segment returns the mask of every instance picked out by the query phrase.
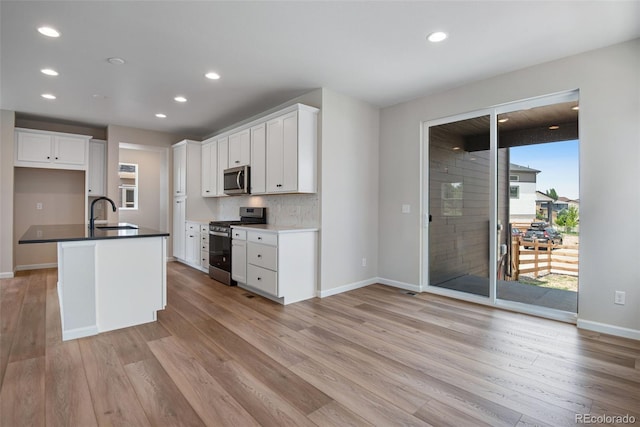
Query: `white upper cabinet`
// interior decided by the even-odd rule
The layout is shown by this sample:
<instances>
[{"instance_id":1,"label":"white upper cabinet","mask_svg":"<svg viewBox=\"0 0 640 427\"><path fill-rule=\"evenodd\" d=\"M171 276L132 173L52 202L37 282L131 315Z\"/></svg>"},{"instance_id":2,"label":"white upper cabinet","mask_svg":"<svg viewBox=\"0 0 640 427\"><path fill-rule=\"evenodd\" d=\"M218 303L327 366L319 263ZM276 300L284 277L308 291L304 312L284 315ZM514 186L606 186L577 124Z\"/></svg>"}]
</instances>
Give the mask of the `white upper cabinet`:
<instances>
[{"instance_id":1,"label":"white upper cabinet","mask_svg":"<svg viewBox=\"0 0 640 427\"><path fill-rule=\"evenodd\" d=\"M15 166L61 169L67 169L86 170L88 159L88 142L91 136L78 135L26 129L15 129Z\"/></svg>"},{"instance_id":2,"label":"white upper cabinet","mask_svg":"<svg viewBox=\"0 0 640 427\"><path fill-rule=\"evenodd\" d=\"M173 146L173 193L174 197L186 196L187 167L187 143L179 143Z\"/></svg>"},{"instance_id":3,"label":"white upper cabinet","mask_svg":"<svg viewBox=\"0 0 640 427\"><path fill-rule=\"evenodd\" d=\"M251 128L250 131L251 151L250 176L251 194L262 194L266 192L266 131L265 122Z\"/></svg>"},{"instance_id":4,"label":"white upper cabinet","mask_svg":"<svg viewBox=\"0 0 640 427\"><path fill-rule=\"evenodd\" d=\"M287 113L268 121L266 125L266 193L315 193L317 189L316 164L317 160L317 109L301 109Z\"/></svg>"},{"instance_id":5,"label":"white upper cabinet","mask_svg":"<svg viewBox=\"0 0 640 427\"><path fill-rule=\"evenodd\" d=\"M250 164L250 129L246 129L239 132L229 135L228 140L229 148L228 167L231 168Z\"/></svg>"},{"instance_id":6,"label":"white upper cabinet","mask_svg":"<svg viewBox=\"0 0 640 427\"><path fill-rule=\"evenodd\" d=\"M213 197L218 195L217 188L217 172L218 168L217 153L217 141L208 140L203 142L201 150L201 161L202 165L201 176L202 184L201 182L202 194L203 197Z\"/></svg>"},{"instance_id":7,"label":"white upper cabinet","mask_svg":"<svg viewBox=\"0 0 640 427\"><path fill-rule=\"evenodd\" d=\"M218 162L217 179L217 196L224 196L224 170L229 167L228 160L228 138L217 139L217 158Z\"/></svg>"},{"instance_id":8,"label":"white upper cabinet","mask_svg":"<svg viewBox=\"0 0 640 427\"><path fill-rule=\"evenodd\" d=\"M106 193L106 141L98 140L91 140L89 144L89 157L87 194L90 196L104 196Z\"/></svg>"}]
</instances>

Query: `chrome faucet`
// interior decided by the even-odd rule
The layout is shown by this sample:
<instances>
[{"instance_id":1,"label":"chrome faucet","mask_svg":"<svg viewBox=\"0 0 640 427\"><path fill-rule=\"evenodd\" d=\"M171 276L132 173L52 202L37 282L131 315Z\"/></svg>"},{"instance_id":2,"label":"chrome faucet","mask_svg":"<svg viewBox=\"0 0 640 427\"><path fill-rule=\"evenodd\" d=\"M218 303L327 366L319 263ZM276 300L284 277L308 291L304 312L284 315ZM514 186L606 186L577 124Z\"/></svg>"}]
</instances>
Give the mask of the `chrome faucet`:
<instances>
[{"instance_id":1,"label":"chrome faucet","mask_svg":"<svg viewBox=\"0 0 640 427\"><path fill-rule=\"evenodd\" d=\"M112 209L113 207L113 212L116 212L116 206L113 200L103 196L96 199L92 201L90 209L90 216L89 227L92 231L93 230L95 225L94 210L94 206L97 202L101 200L105 200L111 203Z\"/></svg>"}]
</instances>

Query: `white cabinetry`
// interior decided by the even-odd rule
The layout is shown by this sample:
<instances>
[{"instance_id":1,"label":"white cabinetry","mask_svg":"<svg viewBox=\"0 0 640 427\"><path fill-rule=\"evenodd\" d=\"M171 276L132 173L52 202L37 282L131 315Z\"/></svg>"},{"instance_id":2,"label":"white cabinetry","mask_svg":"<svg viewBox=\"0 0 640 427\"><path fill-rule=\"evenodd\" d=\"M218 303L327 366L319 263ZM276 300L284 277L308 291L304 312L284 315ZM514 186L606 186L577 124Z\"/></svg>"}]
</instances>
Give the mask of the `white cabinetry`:
<instances>
[{"instance_id":1,"label":"white cabinetry","mask_svg":"<svg viewBox=\"0 0 640 427\"><path fill-rule=\"evenodd\" d=\"M86 170L88 159L88 142L91 136L78 135L16 128L15 133L15 157L14 166L60 169Z\"/></svg>"},{"instance_id":2,"label":"white cabinetry","mask_svg":"<svg viewBox=\"0 0 640 427\"><path fill-rule=\"evenodd\" d=\"M174 197L186 196L187 168L187 152L188 144L184 143L180 143L173 146L173 193Z\"/></svg>"},{"instance_id":3,"label":"white cabinetry","mask_svg":"<svg viewBox=\"0 0 640 427\"><path fill-rule=\"evenodd\" d=\"M295 111L289 112L266 122L266 193L313 193L317 191L316 167L317 123L317 116L316 111L302 109Z\"/></svg>"},{"instance_id":4,"label":"white cabinetry","mask_svg":"<svg viewBox=\"0 0 640 427\"><path fill-rule=\"evenodd\" d=\"M200 269L203 271L208 273L209 257L209 229L208 224L201 224L200 227Z\"/></svg>"},{"instance_id":5,"label":"white cabinetry","mask_svg":"<svg viewBox=\"0 0 640 427\"><path fill-rule=\"evenodd\" d=\"M201 150L202 153L201 164L202 169L201 174L201 189L202 187L201 195L204 197L213 197L218 195L217 190L217 169L218 165L217 156L217 142L208 140L203 142Z\"/></svg>"},{"instance_id":6,"label":"white cabinetry","mask_svg":"<svg viewBox=\"0 0 640 427\"><path fill-rule=\"evenodd\" d=\"M185 228L186 214L186 197L181 197L179 198L174 198L173 205L173 232L172 236L173 240L173 256L178 259L183 260L186 258L186 232Z\"/></svg>"},{"instance_id":7,"label":"white cabinetry","mask_svg":"<svg viewBox=\"0 0 640 427\"><path fill-rule=\"evenodd\" d=\"M186 263L199 268L200 264L200 224L192 221L185 221L185 255L184 260Z\"/></svg>"},{"instance_id":8,"label":"white cabinetry","mask_svg":"<svg viewBox=\"0 0 640 427\"><path fill-rule=\"evenodd\" d=\"M228 167L235 167L245 165L249 165L251 156L250 153L250 129L246 129L239 132L229 135L228 144L229 142L228 163Z\"/></svg>"},{"instance_id":9,"label":"white cabinetry","mask_svg":"<svg viewBox=\"0 0 640 427\"><path fill-rule=\"evenodd\" d=\"M228 162L228 138L223 138L218 140L217 141L217 147L218 151L217 156L218 163L217 178L217 196L224 196L224 170L229 167Z\"/></svg>"},{"instance_id":10,"label":"white cabinetry","mask_svg":"<svg viewBox=\"0 0 640 427\"><path fill-rule=\"evenodd\" d=\"M232 265L231 278L236 281L242 283L246 283L247 281L246 277L247 269L247 252L246 231L242 230L232 230L232 242L231 253Z\"/></svg>"},{"instance_id":11,"label":"white cabinetry","mask_svg":"<svg viewBox=\"0 0 640 427\"><path fill-rule=\"evenodd\" d=\"M89 153L88 176L87 194L90 196L104 196L106 193L106 141L98 140L91 140L89 143Z\"/></svg>"},{"instance_id":12,"label":"white cabinetry","mask_svg":"<svg viewBox=\"0 0 640 427\"><path fill-rule=\"evenodd\" d=\"M240 286L256 292L284 304L300 301L314 297L316 292L317 256L317 229L287 229L266 225L254 227L234 227L233 231L246 231L247 235L246 248L246 282L236 278ZM232 257L232 268L236 269L237 259ZM241 273L236 273L237 277L241 277Z\"/></svg>"},{"instance_id":13,"label":"white cabinetry","mask_svg":"<svg viewBox=\"0 0 640 427\"><path fill-rule=\"evenodd\" d=\"M266 192L266 139L265 122L250 128L251 155L250 174L251 194L262 194Z\"/></svg>"},{"instance_id":14,"label":"white cabinetry","mask_svg":"<svg viewBox=\"0 0 640 427\"><path fill-rule=\"evenodd\" d=\"M187 242L188 234L186 228L186 222L189 215L198 210L202 202L201 193L201 143L187 139L173 145L173 222L173 256L179 260L192 265L199 265L200 256L199 245L199 227L195 231L195 243L191 240Z\"/></svg>"}]
</instances>

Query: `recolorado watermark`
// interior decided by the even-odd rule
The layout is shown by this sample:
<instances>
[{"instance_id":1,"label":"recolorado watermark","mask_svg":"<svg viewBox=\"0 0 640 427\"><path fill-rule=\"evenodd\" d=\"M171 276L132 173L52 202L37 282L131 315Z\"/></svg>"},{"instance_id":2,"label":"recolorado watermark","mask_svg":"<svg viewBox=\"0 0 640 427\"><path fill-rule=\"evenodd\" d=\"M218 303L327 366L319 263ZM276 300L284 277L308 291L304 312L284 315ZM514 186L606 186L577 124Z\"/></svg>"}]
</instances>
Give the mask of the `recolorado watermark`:
<instances>
[{"instance_id":1,"label":"recolorado watermark","mask_svg":"<svg viewBox=\"0 0 640 427\"><path fill-rule=\"evenodd\" d=\"M608 415L604 414L600 415L586 414L575 414L575 423L580 424L636 424L636 417L628 414L622 415Z\"/></svg>"}]
</instances>

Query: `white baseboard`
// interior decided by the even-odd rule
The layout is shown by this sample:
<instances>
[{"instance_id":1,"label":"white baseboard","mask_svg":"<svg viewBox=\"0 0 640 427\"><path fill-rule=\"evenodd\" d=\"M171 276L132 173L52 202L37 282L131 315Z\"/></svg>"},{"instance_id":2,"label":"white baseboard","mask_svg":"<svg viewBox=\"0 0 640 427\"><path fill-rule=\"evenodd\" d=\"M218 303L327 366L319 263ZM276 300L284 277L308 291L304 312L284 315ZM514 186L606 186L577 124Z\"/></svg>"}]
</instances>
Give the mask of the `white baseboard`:
<instances>
[{"instance_id":1,"label":"white baseboard","mask_svg":"<svg viewBox=\"0 0 640 427\"><path fill-rule=\"evenodd\" d=\"M80 338L96 335L99 333L97 326L88 326L90 327L78 328L72 330L62 331L62 340L65 341Z\"/></svg>"},{"instance_id":2,"label":"white baseboard","mask_svg":"<svg viewBox=\"0 0 640 427\"><path fill-rule=\"evenodd\" d=\"M389 279L381 278L377 278L377 283L402 289L407 290L418 293L422 292L421 287L418 285L398 281Z\"/></svg>"},{"instance_id":3,"label":"white baseboard","mask_svg":"<svg viewBox=\"0 0 640 427\"><path fill-rule=\"evenodd\" d=\"M15 277L13 272L0 272L0 279L8 279L13 278Z\"/></svg>"},{"instance_id":4,"label":"white baseboard","mask_svg":"<svg viewBox=\"0 0 640 427\"><path fill-rule=\"evenodd\" d=\"M578 328L607 334L636 340L640 340L640 330L633 329L597 322L579 319L577 321L577 326Z\"/></svg>"},{"instance_id":5,"label":"white baseboard","mask_svg":"<svg viewBox=\"0 0 640 427\"><path fill-rule=\"evenodd\" d=\"M334 288L326 290L322 290L318 293L318 297L322 298L360 288L373 284L378 283L378 278L375 277L361 281L348 284Z\"/></svg>"},{"instance_id":6,"label":"white baseboard","mask_svg":"<svg viewBox=\"0 0 640 427\"><path fill-rule=\"evenodd\" d=\"M55 263L45 263L41 264L37 264L25 265L16 266L16 271L36 270L38 269L57 268L59 264Z\"/></svg>"}]
</instances>

